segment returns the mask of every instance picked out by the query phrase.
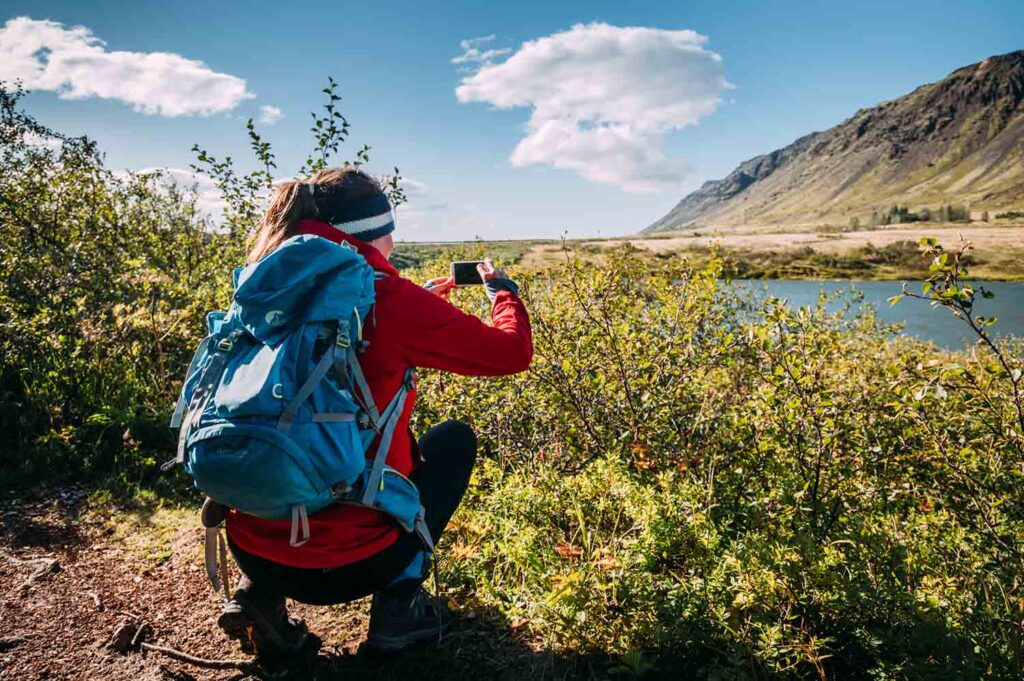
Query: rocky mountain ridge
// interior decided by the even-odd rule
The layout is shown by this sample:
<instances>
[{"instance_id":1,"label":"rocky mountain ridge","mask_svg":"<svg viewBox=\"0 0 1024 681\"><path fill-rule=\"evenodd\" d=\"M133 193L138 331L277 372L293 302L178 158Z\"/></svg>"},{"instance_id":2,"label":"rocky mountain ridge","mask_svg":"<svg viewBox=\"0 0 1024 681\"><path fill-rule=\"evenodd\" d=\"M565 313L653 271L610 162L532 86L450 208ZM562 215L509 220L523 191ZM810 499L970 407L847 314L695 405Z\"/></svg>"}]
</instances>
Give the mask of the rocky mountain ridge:
<instances>
[{"instance_id":1,"label":"rocky mountain ridge","mask_svg":"<svg viewBox=\"0 0 1024 681\"><path fill-rule=\"evenodd\" d=\"M744 162L725 178L705 183L644 232L662 232L692 225L723 226L835 223L868 216L895 203L912 206L934 206L959 202L981 210L1018 209L1024 207L1024 50L993 57L957 70L939 82L925 85L902 97L861 110L832 129L803 136L788 146Z\"/></svg>"}]
</instances>

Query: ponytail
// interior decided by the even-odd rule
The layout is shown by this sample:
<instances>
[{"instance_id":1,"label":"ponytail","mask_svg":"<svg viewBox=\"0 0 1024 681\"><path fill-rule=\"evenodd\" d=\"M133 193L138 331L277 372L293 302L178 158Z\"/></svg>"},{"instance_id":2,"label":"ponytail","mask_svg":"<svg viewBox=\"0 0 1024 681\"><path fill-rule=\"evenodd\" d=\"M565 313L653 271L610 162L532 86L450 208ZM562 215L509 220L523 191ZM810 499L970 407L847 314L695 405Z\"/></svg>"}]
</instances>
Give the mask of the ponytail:
<instances>
[{"instance_id":1,"label":"ponytail","mask_svg":"<svg viewBox=\"0 0 1024 681\"><path fill-rule=\"evenodd\" d=\"M317 210L313 195L309 188L313 186L296 180L289 180L279 184L275 190L266 213L262 219L258 230L250 240L250 249L246 262L254 263L275 249L283 242L297 233L299 222L304 219L316 218Z\"/></svg>"}]
</instances>

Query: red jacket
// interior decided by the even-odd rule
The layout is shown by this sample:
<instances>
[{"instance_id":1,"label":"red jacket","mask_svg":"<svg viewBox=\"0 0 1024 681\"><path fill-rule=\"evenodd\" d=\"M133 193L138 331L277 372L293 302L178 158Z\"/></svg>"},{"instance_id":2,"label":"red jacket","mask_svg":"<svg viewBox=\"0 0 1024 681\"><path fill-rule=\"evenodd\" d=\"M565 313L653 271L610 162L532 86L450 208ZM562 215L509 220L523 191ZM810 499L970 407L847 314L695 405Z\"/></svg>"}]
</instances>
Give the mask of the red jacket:
<instances>
[{"instance_id":1,"label":"red jacket","mask_svg":"<svg viewBox=\"0 0 1024 681\"><path fill-rule=\"evenodd\" d=\"M527 311L517 296L507 291L499 291L492 307L490 326L400 275L376 248L352 238L325 223L308 220L300 223L300 232L351 243L375 270L390 275L376 282L376 302L363 333L370 346L359 359L376 405L386 405L399 388L408 366L437 369L463 375L490 376L512 374L526 370L532 358L532 341ZM390 518L375 510L337 504L310 516L310 540L299 548L289 546L290 520L267 520L232 510L226 518L229 538L244 551L283 565L306 568L338 567L365 559L392 545L401 531ZM416 400L415 390L407 401L387 456L387 464L407 476L419 463L408 421Z\"/></svg>"}]
</instances>

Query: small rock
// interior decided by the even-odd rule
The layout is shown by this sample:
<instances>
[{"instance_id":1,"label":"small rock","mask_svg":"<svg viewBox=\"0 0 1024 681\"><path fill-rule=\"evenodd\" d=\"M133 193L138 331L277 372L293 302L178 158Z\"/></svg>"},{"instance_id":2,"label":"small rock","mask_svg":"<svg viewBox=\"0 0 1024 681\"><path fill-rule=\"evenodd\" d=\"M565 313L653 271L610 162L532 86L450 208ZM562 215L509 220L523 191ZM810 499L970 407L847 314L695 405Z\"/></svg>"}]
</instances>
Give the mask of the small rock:
<instances>
[{"instance_id":1,"label":"small rock","mask_svg":"<svg viewBox=\"0 0 1024 681\"><path fill-rule=\"evenodd\" d=\"M128 620L123 620L121 624L115 630L107 646L112 651L122 654L126 654L129 650L131 642L138 629L138 625Z\"/></svg>"},{"instance_id":2,"label":"small rock","mask_svg":"<svg viewBox=\"0 0 1024 681\"><path fill-rule=\"evenodd\" d=\"M9 650L27 641L29 638L22 636L8 636L4 637L0 637L0 651L4 651Z\"/></svg>"}]
</instances>

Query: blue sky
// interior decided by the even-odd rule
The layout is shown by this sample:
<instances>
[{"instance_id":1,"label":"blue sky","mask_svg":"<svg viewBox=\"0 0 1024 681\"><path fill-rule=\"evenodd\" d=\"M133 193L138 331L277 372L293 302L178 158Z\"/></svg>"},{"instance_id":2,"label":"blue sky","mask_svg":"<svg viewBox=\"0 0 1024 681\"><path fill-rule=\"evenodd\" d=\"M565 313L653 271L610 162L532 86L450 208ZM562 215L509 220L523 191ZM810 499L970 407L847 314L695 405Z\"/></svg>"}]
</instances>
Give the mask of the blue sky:
<instances>
[{"instance_id":1,"label":"blue sky","mask_svg":"<svg viewBox=\"0 0 1024 681\"><path fill-rule=\"evenodd\" d=\"M410 206L399 211L399 237L410 240L618 235L635 232L659 217L704 180L721 177L743 160L779 147L808 132L828 128L861 108L898 96L984 57L1024 48L1024 2L672 2L666 3L576 2L459 3L63 2L7 0L0 11L0 25L15 16L85 27L111 51L172 53L199 62L220 78L206 94L216 113L175 115L176 81L146 95L167 104L160 113L141 113L109 82L90 85L97 94L69 100L37 87L26 107L54 129L97 138L112 168L188 167L194 141L216 154L247 159L243 122L266 106L281 110L281 120L261 127L276 149L282 176L297 169L307 151L309 112L319 105L328 74L340 82L343 110L352 124L351 151L364 142L373 146L371 167L383 171L395 165L417 182ZM492 34L494 38L471 46L498 52L488 61L450 62L465 51L460 41ZM464 79L474 79L467 88L455 94ZM232 86L247 96L231 98Z\"/></svg>"}]
</instances>

